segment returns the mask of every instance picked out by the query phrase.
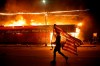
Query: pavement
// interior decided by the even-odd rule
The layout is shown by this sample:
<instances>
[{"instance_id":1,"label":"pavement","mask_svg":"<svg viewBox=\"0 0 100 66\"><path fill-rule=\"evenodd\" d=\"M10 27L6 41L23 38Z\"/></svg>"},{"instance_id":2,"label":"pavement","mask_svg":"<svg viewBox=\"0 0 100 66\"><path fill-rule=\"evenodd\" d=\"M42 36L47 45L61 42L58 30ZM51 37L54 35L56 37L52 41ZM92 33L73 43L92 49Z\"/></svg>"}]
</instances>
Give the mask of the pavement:
<instances>
[{"instance_id":1,"label":"pavement","mask_svg":"<svg viewBox=\"0 0 100 66\"><path fill-rule=\"evenodd\" d=\"M18 47L32 47L36 46L34 47L38 46L42 46L42 47L46 45L40 44L42 45L38 45L34 44L36 45L30 44L0 44L0 47L15 47L13 46ZM100 45L100 44L92 44L86 43L82 45L79 46L82 47L95 47Z\"/></svg>"},{"instance_id":2,"label":"pavement","mask_svg":"<svg viewBox=\"0 0 100 66\"><path fill-rule=\"evenodd\" d=\"M61 55L57 53L56 64L51 64L50 62L52 61L53 57L53 50L49 50L52 48L50 47L39 46L29 45L24 45L20 44L14 45L8 44L10 45L1 44L0 47L0 66L100 66L100 45L95 45L85 44L83 47L83 45L79 47L78 48L78 54L80 55L76 56L70 53L63 50L62 51L65 55L69 57L68 62L67 60L67 64L66 61Z\"/></svg>"}]
</instances>

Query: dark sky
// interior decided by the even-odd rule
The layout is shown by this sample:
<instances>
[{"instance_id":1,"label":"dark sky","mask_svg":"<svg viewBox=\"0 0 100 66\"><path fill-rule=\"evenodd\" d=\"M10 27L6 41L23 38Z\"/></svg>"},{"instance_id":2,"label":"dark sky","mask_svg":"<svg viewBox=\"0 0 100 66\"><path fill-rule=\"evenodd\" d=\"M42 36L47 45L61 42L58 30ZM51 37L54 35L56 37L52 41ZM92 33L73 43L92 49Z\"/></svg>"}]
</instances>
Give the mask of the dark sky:
<instances>
[{"instance_id":1,"label":"dark sky","mask_svg":"<svg viewBox=\"0 0 100 66\"><path fill-rule=\"evenodd\" d=\"M99 15L98 14L100 10L99 11L100 7L99 9L99 4L100 4L98 0L46 0L49 8L47 9L52 10L56 10L54 9L61 10L65 10L63 9L67 10L70 9L68 10L73 9L79 9L81 5L82 8L86 8L90 9L91 13L95 15ZM37 7L39 8L42 9L40 8L44 5L40 3L43 1L41 0L16 0L17 5L18 4L20 3L24 4L21 2L24 2L25 4L25 1L28 6L29 4L32 5L31 8L34 7L32 8ZM15 0L0 0L0 11L1 11L5 10L6 4L11 1L15 1ZM22 6L16 5L20 8ZM11 5L12 5L12 3L10 3ZM70 7L69 8L69 6L70 6ZM11 6L11 7L12 7L12 6ZM40 7L40 6L41 6L41 7Z\"/></svg>"},{"instance_id":2,"label":"dark sky","mask_svg":"<svg viewBox=\"0 0 100 66\"><path fill-rule=\"evenodd\" d=\"M96 18L97 19L99 20L100 10L100 6L99 8L100 4L98 0L86 0L85 3L86 3L86 7L90 9L90 13L94 15Z\"/></svg>"},{"instance_id":3,"label":"dark sky","mask_svg":"<svg viewBox=\"0 0 100 66\"><path fill-rule=\"evenodd\" d=\"M50 7L48 8L49 10L56 10L57 9L57 10L62 10L65 9L65 10L68 10L69 9L70 10L70 9L79 9L81 5L82 8L89 8L89 9L92 9L93 11L98 10L99 4L97 3L98 2L98 0L97 1L95 0L93 1L93 0L46 0L46 3L47 3L47 7ZM13 5L14 2L16 4L16 6L18 6L20 8L21 6L17 4L22 4L22 5L25 4L29 6L30 5L31 6L31 9L33 7L34 8L34 7L37 7L39 8L43 6L42 0L0 0L0 10L6 9L5 8L9 2L10 5ZM71 6L69 7L69 6ZM16 2L15 2L16 1ZM12 7L12 6L11 6ZM30 8L30 7L29 8Z\"/></svg>"},{"instance_id":4,"label":"dark sky","mask_svg":"<svg viewBox=\"0 0 100 66\"><path fill-rule=\"evenodd\" d=\"M57 10L55 9L60 10L69 10L73 9L86 8L90 9L91 13L95 15L99 15L98 14L100 10L98 9L100 9L99 6L99 1L97 0L45 0L47 1L47 5L49 5L46 7L50 7L47 9L52 10ZM30 3L31 8L34 7L32 8L37 7L38 7L38 10L40 7L40 10L42 6L43 8L43 5L42 0L5 0L0 0L0 11L1 11L5 10L7 2L8 3L11 5L13 5L13 3L15 3L14 1L16 1L16 3L17 4L23 4L21 5L25 4L29 6ZM17 5L15 6L18 6L19 8L22 6ZM12 4L11 1L13 1Z\"/></svg>"},{"instance_id":5,"label":"dark sky","mask_svg":"<svg viewBox=\"0 0 100 66\"><path fill-rule=\"evenodd\" d=\"M0 0L0 10L4 10L5 9L6 11L7 5L10 5L11 8L16 5L18 8L21 8L22 7L22 10L24 8L25 11L25 9L28 10L27 8L30 8L34 10L33 8L38 8L38 9L36 9L38 11L42 10L43 7L44 7L44 4L42 3L42 0ZM71 9L79 9L80 8L80 4L82 7L83 8L84 2L82 0L46 0L47 8L48 10L51 10L51 11L53 10L54 11L54 10L71 10ZM26 6L26 8L22 7L23 5ZM14 4L16 4L14 5ZM26 5L27 5L27 6ZM27 7L28 6L28 7ZM69 7L70 6L70 7Z\"/></svg>"},{"instance_id":6,"label":"dark sky","mask_svg":"<svg viewBox=\"0 0 100 66\"><path fill-rule=\"evenodd\" d=\"M0 0L0 11L2 11L3 10L5 6L6 0Z\"/></svg>"},{"instance_id":7,"label":"dark sky","mask_svg":"<svg viewBox=\"0 0 100 66\"><path fill-rule=\"evenodd\" d=\"M95 20L94 23L94 27L95 29L94 30L100 33L100 28L99 30L100 26L100 6L99 8L100 4L98 0L89 0L91 1L87 0L86 3L86 7L90 9L90 11L89 11L93 16Z\"/></svg>"}]
</instances>

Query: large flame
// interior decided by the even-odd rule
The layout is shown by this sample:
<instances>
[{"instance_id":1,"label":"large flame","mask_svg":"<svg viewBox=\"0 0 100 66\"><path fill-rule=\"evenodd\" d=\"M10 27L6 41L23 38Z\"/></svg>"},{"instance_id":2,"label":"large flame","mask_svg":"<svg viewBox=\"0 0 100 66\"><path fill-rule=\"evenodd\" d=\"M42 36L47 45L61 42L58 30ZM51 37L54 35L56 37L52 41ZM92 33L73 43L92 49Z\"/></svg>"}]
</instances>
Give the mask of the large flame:
<instances>
[{"instance_id":1,"label":"large flame","mask_svg":"<svg viewBox=\"0 0 100 66\"><path fill-rule=\"evenodd\" d=\"M27 20L22 17L24 16L19 15L21 16L17 16L15 20L10 20L5 23L4 26L27 26L32 25L30 26L37 25L45 25L40 22L36 22L35 20ZM27 22L28 21L30 22Z\"/></svg>"},{"instance_id":2,"label":"large flame","mask_svg":"<svg viewBox=\"0 0 100 66\"><path fill-rule=\"evenodd\" d=\"M83 17L82 20L78 20L77 17L78 16L69 17L68 15L67 17L63 16L56 16L52 15L51 17L51 15L47 16L47 18L46 22L44 17L46 16L44 14L40 15L42 14L33 14L35 15L31 14L27 13L29 14L19 14L18 12L18 15L10 15L6 17L8 17L7 21L5 18L5 23L2 25L7 26L30 26L45 25L47 22L47 25L54 25L52 24L63 25L73 24L77 25L76 32L72 33L70 33L71 35L77 38L80 38L81 39L82 38L81 33L82 35L82 30L85 30L82 28L84 28L88 27L84 25L88 20L89 22L88 18L89 19L88 17ZM81 38L80 37L81 35Z\"/></svg>"},{"instance_id":3,"label":"large flame","mask_svg":"<svg viewBox=\"0 0 100 66\"><path fill-rule=\"evenodd\" d=\"M11 20L4 24L4 26L28 26L26 25L30 26L28 25L32 26L43 25L46 25L42 22L38 22L33 19L29 20L25 19L23 16L19 15L15 17L17 18L15 20ZM80 32L80 28L76 28L76 32L72 33L70 33L71 35L77 38L79 38ZM56 20L56 24L61 24L59 25L63 24L63 25L67 23L63 22L57 22ZM82 26L82 22L80 23L76 24L80 27ZM50 41L51 39L52 33L50 33ZM70 23L68 22L67 22L68 24ZM28 21L30 22L27 22ZM48 22L48 24L49 24L49 23Z\"/></svg>"},{"instance_id":4,"label":"large flame","mask_svg":"<svg viewBox=\"0 0 100 66\"><path fill-rule=\"evenodd\" d=\"M16 21L11 21L11 24L6 24L3 26L25 26L26 24L25 20L20 20Z\"/></svg>"},{"instance_id":5,"label":"large flame","mask_svg":"<svg viewBox=\"0 0 100 66\"><path fill-rule=\"evenodd\" d=\"M36 22L33 20L32 19L30 25L35 26L40 25L44 25L41 23Z\"/></svg>"},{"instance_id":6,"label":"large flame","mask_svg":"<svg viewBox=\"0 0 100 66\"><path fill-rule=\"evenodd\" d=\"M12 20L6 23L4 26L23 26L27 25L26 20L21 16L19 16L19 18L18 16L16 20Z\"/></svg>"}]
</instances>

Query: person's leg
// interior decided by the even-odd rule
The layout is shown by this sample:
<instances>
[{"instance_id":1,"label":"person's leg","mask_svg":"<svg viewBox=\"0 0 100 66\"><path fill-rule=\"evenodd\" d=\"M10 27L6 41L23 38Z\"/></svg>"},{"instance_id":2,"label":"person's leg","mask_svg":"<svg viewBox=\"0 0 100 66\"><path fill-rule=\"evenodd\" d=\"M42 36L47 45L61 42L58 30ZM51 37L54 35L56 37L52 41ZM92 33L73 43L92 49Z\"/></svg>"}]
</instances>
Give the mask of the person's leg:
<instances>
[{"instance_id":1,"label":"person's leg","mask_svg":"<svg viewBox=\"0 0 100 66\"><path fill-rule=\"evenodd\" d=\"M56 63L56 55L57 49L55 48L53 52L53 61L50 62L54 64Z\"/></svg>"},{"instance_id":2,"label":"person's leg","mask_svg":"<svg viewBox=\"0 0 100 66\"><path fill-rule=\"evenodd\" d=\"M56 55L57 49L55 47L54 52L53 60L56 61Z\"/></svg>"},{"instance_id":3,"label":"person's leg","mask_svg":"<svg viewBox=\"0 0 100 66\"><path fill-rule=\"evenodd\" d=\"M67 62L68 58L68 57L63 54L60 50L60 49L59 47L58 53L62 55L66 60Z\"/></svg>"}]
</instances>

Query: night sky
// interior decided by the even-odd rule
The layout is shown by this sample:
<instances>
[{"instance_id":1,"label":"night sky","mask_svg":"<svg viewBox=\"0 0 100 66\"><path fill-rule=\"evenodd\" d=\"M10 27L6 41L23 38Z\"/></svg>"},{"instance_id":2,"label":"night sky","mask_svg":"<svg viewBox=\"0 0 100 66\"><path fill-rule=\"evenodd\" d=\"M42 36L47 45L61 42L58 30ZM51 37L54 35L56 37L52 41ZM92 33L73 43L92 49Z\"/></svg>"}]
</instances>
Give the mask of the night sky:
<instances>
[{"instance_id":1,"label":"night sky","mask_svg":"<svg viewBox=\"0 0 100 66\"><path fill-rule=\"evenodd\" d=\"M6 0L0 0L0 11L3 11L5 6Z\"/></svg>"},{"instance_id":2,"label":"night sky","mask_svg":"<svg viewBox=\"0 0 100 66\"><path fill-rule=\"evenodd\" d=\"M100 19L99 21L100 10L98 9L100 9L99 4L100 4L98 0L46 0L47 2L46 1L48 11L52 11L61 10L59 11L63 10L61 11L66 10L73 10L76 9L74 10L79 9L81 8L82 9L89 9L89 13L93 16L95 20L94 25L95 28L99 28ZM24 12L24 11L27 12L36 12L43 11L44 6L42 2L42 0L0 0L0 12L10 12L8 11L13 10L11 12L17 11ZM17 3L16 4L16 8L12 7L15 6L13 3ZM8 8L7 5L10 5ZM99 31L99 29L96 30Z\"/></svg>"},{"instance_id":3,"label":"night sky","mask_svg":"<svg viewBox=\"0 0 100 66\"><path fill-rule=\"evenodd\" d=\"M93 15L95 19L95 24L94 22L95 26L95 27L99 28L100 22L100 17L99 19L100 11L100 6L99 8L100 4L98 0L88 0L84 3L86 3L86 7L90 9L90 11L89 12Z\"/></svg>"}]
</instances>

